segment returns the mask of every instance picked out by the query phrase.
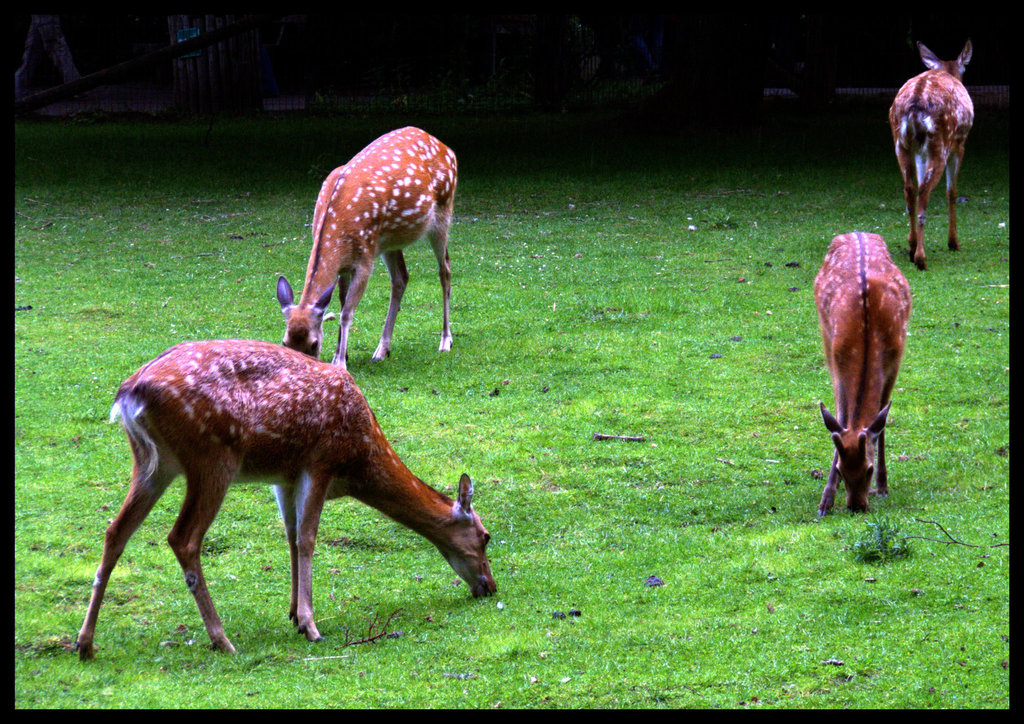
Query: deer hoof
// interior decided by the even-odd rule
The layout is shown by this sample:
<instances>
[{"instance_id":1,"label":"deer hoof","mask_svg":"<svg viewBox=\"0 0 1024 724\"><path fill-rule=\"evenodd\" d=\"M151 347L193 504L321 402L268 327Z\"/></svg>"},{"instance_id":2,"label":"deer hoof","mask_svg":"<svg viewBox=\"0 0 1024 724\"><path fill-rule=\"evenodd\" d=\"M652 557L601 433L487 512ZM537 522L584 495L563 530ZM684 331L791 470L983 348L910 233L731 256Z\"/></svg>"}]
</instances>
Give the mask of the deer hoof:
<instances>
[{"instance_id":1,"label":"deer hoof","mask_svg":"<svg viewBox=\"0 0 1024 724\"><path fill-rule=\"evenodd\" d=\"M95 655L94 649L91 644L87 644L83 645L76 641L75 648L77 649L80 661L85 661L94 659Z\"/></svg>"}]
</instances>

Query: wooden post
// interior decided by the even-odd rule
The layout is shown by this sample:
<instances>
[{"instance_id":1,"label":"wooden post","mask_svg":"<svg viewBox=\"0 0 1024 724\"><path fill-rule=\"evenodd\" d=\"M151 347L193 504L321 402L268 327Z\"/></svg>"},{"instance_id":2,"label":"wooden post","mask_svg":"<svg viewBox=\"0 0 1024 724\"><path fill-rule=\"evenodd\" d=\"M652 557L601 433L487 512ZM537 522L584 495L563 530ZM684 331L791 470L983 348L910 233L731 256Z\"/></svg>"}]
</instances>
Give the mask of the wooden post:
<instances>
[{"instance_id":1,"label":"wooden post","mask_svg":"<svg viewBox=\"0 0 1024 724\"><path fill-rule=\"evenodd\" d=\"M256 29L252 29L202 49L199 57L179 57L174 60L174 103L183 111L191 115L225 112L245 112L260 109L259 48ZM238 17L230 15L222 17L206 15L201 17L169 16L168 25L172 43L177 41L177 31L197 26L203 35L238 22Z\"/></svg>"}]
</instances>

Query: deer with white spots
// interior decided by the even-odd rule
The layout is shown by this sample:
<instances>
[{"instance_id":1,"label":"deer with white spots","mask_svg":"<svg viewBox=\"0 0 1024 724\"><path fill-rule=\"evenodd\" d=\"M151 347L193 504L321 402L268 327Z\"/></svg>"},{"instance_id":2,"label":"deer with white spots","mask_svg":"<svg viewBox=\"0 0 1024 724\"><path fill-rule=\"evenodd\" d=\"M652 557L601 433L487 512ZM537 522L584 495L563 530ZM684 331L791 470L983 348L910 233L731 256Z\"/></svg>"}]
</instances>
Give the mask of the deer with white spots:
<instances>
[{"instance_id":1,"label":"deer with white spots","mask_svg":"<svg viewBox=\"0 0 1024 724\"><path fill-rule=\"evenodd\" d=\"M820 502L818 514L824 517L832 507L840 476L845 484L848 508L853 511L868 511L868 493L887 498L888 488L884 441L891 396L903 356L912 301L908 281L892 261L884 240L876 234L853 233L838 236L831 242L813 286L826 360L833 388L836 416L831 415L823 403L819 403L821 416L835 448L831 469ZM877 451L877 489L869 491L875 469Z\"/></svg>"},{"instance_id":2,"label":"deer with white spots","mask_svg":"<svg viewBox=\"0 0 1024 724\"><path fill-rule=\"evenodd\" d=\"M473 486L467 474L461 476L455 501L419 480L396 456L357 386L345 370L283 347L260 341L220 340L178 344L148 363L120 385L110 416L120 417L133 453L132 478L125 502L107 530L102 558L95 576L87 615L76 640L79 657L93 659L95 624L110 576L128 541L175 477L185 475L185 494L180 513L168 537L215 649L234 652L210 597L199 559L204 537L233 482L264 482L273 484L290 551L291 579L290 618L309 641L322 640L313 617L311 560L325 500L349 495L382 512L432 542L477 598L497 591L485 550L490 537L472 506Z\"/></svg>"},{"instance_id":3,"label":"deer with white spots","mask_svg":"<svg viewBox=\"0 0 1024 724\"><path fill-rule=\"evenodd\" d=\"M436 257L442 291L442 326L439 352L450 351L452 340L449 321L450 263L447 246L457 179L456 155L445 144L419 128L405 127L381 136L326 178L317 196L313 219L313 244L300 300L295 304L293 290L283 275L278 280L277 297L287 322L284 345L318 358L323 337L322 322L337 283L341 305L339 336L332 364L347 367L348 339L356 308L363 295L377 257L382 255L390 275L391 295L381 339L371 359L378 361L389 356L393 329L409 276L402 250L426 234Z\"/></svg>"},{"instance_id":4,"label":"deer with white spots","mask_svg":"<svg viewBox=\"0 0 1024 724\"><path fill-rule=\"evenodd\" d=\"M904 195L910 227L908 238L910 257L920 270L927 269L924 245L924 229L930 195L945 169L948 212L948 249L959 250L960 246L956 228L957 178L965 150L964 146L974 119L973 103L961 80L973 52L969 39L955 61L943 61L918 41L920 57L928 70L908 80L899 90L889 111L889 121L897 157L904 181Z\"/></svg>"}]
</instances>

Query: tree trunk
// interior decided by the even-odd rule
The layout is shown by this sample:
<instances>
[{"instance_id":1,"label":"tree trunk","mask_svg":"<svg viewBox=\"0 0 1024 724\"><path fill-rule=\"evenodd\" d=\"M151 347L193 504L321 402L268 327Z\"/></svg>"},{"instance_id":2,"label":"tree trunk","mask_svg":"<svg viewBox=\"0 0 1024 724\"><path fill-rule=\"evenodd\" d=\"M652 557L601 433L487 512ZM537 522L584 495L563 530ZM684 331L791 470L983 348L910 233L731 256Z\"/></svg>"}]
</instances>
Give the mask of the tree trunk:
<instances>
[{"instance_id":1,"label":"tree trunk","mask_svg":"<svg viewBox=\"0 0 1024 724\"><path fill-rule=\"evenodd\" d=\"M15 98L17 99L27 94L44 53L48 56L62 76L62 82L67 83L77 80L80 76L60 26L59 15L32 15L24 49L22 64L15 73Z\"/></svg>"}]
</instances>

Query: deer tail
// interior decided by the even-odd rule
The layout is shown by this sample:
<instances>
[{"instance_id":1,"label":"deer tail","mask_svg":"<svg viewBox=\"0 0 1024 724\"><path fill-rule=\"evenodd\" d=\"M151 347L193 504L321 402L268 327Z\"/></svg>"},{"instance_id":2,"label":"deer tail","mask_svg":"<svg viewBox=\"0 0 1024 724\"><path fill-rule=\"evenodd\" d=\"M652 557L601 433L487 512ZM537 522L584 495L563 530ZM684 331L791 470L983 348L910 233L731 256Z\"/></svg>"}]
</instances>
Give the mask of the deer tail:
<instances>
[{"instance_id":1,"label":"deer tail","mask_svg":"<svg viewBox=\"0 0 1024 724\"><path fill-rule=\"evenodd\" d=\"M144 471L146 478L151 478L155 472L159 463L159 449L152 435L145 425L145 400L136 388L124 385L119 391L111 408L109 422L113 423L119 418L128 437L140 468Z\"/></svg>"}]
</instances>

